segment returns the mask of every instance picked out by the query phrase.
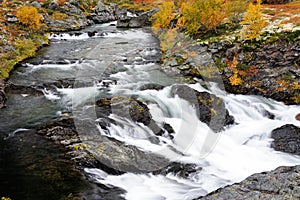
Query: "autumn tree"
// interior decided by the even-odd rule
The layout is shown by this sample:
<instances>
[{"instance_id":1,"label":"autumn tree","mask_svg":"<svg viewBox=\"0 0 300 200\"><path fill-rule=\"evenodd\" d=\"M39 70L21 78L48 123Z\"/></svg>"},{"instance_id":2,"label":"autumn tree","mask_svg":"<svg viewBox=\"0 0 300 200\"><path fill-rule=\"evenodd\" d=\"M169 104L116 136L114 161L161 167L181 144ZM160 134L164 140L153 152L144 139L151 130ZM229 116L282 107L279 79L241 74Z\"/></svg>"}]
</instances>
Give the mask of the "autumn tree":
<instances>
[{"instance_id":1,"label":"autumn tree","mask_svg":"<svg viewBox=\"0 0 300 200\"><path fill-rule=\"evenodd\" d=\"M173 1L165 1L159 8L160 10L156 13L153 16L154 21L153 26L155 28L170 28L171 22L174 18L175 15L174 14L173 10L175 7L175 5Z\"/></svg>"},{"instance_id":2,"label":"autumn tree","mask_svg":"<svg viewBox=\"0 0 300 200\"><path fill-rule=\"evenodd\" d=\"M256 4L255 5L251 3L249 5L247 12L244 17L244 20L240 23L247 26L245 28L242 32L242 36L241 36L243 40L252 40L259 37L263 28L265 27L266 23L263 17L261 10L261 0L258 0Z\"/></svg>"},{"instance_id":3,"label":"autumn tree","mask_svg":"<svg viewBox=\"0 0 300 200\"><path fill-rule=\"evenodd\" d=\"M187 2L182 4L181 13L182 17L179 20L181 26L183 21L184 23L185 21L185 25L188 32L192 34L197 34L200 28L201 30L205 32L205 31L214 30L216 31L216 28L223 23L227 15L225 5L226 1L220 0L188 0Z\"/></svg>"},{"instance_id":4,"label":"autumn tree","mask_svg":"<svg viewBox=\"0 0 300 200\"><path fill-rule=\"evenodd\" d=\"M23 25L28 26L33 29L39 29L41 26L41 21L42 17L41 16L38 12L38 11L35 7L31 6L22 6L17 10L16 15L18 19Z\"/></svg>"}]
</instances>

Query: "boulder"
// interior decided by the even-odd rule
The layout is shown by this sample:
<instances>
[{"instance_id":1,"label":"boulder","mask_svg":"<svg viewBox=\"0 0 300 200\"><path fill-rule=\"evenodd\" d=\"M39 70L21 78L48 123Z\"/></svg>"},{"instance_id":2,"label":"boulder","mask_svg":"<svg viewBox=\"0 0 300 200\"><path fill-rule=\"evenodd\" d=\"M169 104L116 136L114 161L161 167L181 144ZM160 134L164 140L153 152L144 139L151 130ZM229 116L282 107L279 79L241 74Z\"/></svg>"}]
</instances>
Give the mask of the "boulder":
<instances>
[{"instance_id":1,"label":"boulder","mask_svg":"<svg viewBox=\"0 0 300 200\"><path fill-rule=\"evenodd\" d=\"M205 196L197 199L206 200L213 200L244 199L272 199L276 200L285 199L300 199L300 165L292 167L280 167L272 171L268 172L264 172L252 175L240 183L237 183L217 190Z\"/></svg>"},{"instance_id":2,"label":"boulder","mask_svg":"<svg viewBox=\"0 0 300 200\"><path fill-rule=\"evenodd\" d=\"M174 85L171 90L173 96L177 95L181 98L188 101L193 105L196 110L197 115L199 120L207 124L213 131L218 132L222 130L224 126L229 125L234 123L234 117L230 116L228 111L225 107L225 105L222 99L212 94L205 92L199 92L185 85Z\"/></svg>"},{"instance_id":3,"label":"boulder","mask_svg":"<svg viewBox=\"0 0 300 200\"><path fill-rule=\"evenodd\" d=\"M63 13L67 15L67 19L61 20L54 19L47 15L44 16L44 21L48 28L48 31L56 32L65 31L78 30L83 28L91 24L91 22L80 8L68 2L64 3L64 5L60 6L55 2L51 2L50 4L46 5L46 8L54 11L57 12Z\"/></svg>"},{"instance_id":4,"label":"boulder","mask_svg":"<svg viewBox=\"0 0 300 200\"><path fill-rule=\"evenodd\" d=\"M117 27L120 28L139 28L150 25L150 19L152 15L158 11L158 9L154 9L150 11L136 14L130 14L127 10L123 9L121 9L116 12L117 14Z\"/></svg>"},{"instance_id":5,"label":"boulder","mask_svg":"<svg viewBox=\"0 0 300 200\"><path fill-rule=\"evenodd\" d=\"M134 122L141 123L143 124L152 130L155 135L160 135L164 133L165 131L158 126L152 118L151 114L148 107L146 105L139 101L133 98L127 97L116 96L116 97L105 99L98 100L96 103L97 107L96 106L96 111L98 118L102 118L105 120L102 120L100 126L105 129L105 128L110 125L108 124L113 122L107 117L112 113L118 116L132 120ZM167 131L170 129L166 130Z\"/></svg>"},{"instance_id":6,"label":"boulder","mask_svg":"<svg viewBox=\"0 0 300 200\"><path fill-rule=\"evenodd\" d=\"M275 150L293 154L300 155L300 128L296 126L291 124L287 124L272 131L271 136L274 140L271 145Z\"/></svg>"},{"instance_id":7,"label":"boulder","mask_svg":"<svg viewBox=\"0 0 300 200\"><path fill-rule=\"evenodd\" d=\"M114 12L114 10L109 7L105 6L102 2L99 2L97 6L96 6L91 14L91 16L89 16L89 20L90 19L95 23L104 23L112 21L116 19Z\"/></svg>"},{"instance_id":8,"label":"boulder","mask_svg":"<svg viewBox=\"0 0 300 200\"><path fill-rule=\"evenodd\" d=\"M295 118L296 118L296 120L300 121L300 113L298 114L297 114Z\"/></svg>"}]
</instances>

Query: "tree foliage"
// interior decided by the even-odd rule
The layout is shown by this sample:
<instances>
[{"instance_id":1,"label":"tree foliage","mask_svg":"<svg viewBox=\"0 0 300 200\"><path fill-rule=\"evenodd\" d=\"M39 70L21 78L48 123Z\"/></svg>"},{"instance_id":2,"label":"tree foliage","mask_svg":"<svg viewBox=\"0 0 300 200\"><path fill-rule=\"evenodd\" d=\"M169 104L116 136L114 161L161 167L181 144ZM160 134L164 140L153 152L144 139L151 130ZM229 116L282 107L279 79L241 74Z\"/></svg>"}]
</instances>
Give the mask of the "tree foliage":
<instances>
[{"instance_id":1,"label":"tree foliage","mask_svg":"<svg viewBox=\"0 0 300 200\"><path fill-rule=\"evenodd\" d=\"M247 0L178 0L174 1L170 1L164 2L160 8L160 11L152 17L155 19L154 27L167 28L174 28L174 25L170 25L172 21L176 21L176 27L185 29L189 34L194 35L200 32L204 33L211 30L217 31L217 28L221 25L228 22L228 21L236 23L238 20L241 13L245 12L249 1Z\"/></svg>"},{"instance_id":2,"label":"tree foliage","mask_svg":"<svg viewBox=\"0 0 300 200\"><path fill-rule=\"evenodd\" d=\"M222 0L190 0L187 2L182 4L181 12L182 16L181 18L184 18L179 20L180 22L184 21L185 23L186 28L189 33L194 34L198 33L199 29L202 29L203 31L214 30L221 24L222 24L227 14L224 5L224 1Z\"/></svg>"},{"instance_id":3,"label":"tree foliage","mask_svg":"<svg viewBox=\"0 0 300 200\"><path fill-rule=\"evenodd\" d=\"M242 39L245 40L252 40L259 37L263 28L265 27L266 23L263 17L261 10L261 2L262 1L258 0L256 5L250 3L246 14L245 13L244 20L240 23L246 26L242 33Z\"/></svg>"},{"instance_id":4,"label":"tree foliage","mask_svg":"<svg viewBox=\"0 0 300 200\"><path fill-rule=\"evenodd\" d=\"M41 16L38 12L38 11L35 7L31 6L22 6L17 10L16 15L18 19L23 25L28 26L33 29L39 29L41 26L41 21L42 17Z\"/></svg>"},{"instance_id":5,"label":"tree foliage","mask_svg":"<svg viewBox=\"0 0 300 200\"><path fill-rule=\"evenodd\" d=\"M159 11L153 15L154 22L153 27L156 28L170 28L171 22L174 18L174 13L173 9L175 8L175 5L173 1L166 1L160 6L159 7Z\"/></svg>"}]
</instances>

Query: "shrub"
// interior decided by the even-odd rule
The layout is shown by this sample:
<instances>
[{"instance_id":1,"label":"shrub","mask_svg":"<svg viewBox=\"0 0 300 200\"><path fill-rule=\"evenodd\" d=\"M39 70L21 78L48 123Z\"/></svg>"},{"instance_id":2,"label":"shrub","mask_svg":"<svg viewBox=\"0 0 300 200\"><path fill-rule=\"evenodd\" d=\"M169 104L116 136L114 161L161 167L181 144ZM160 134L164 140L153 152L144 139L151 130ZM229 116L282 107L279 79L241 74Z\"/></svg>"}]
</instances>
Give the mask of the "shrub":
<instances>
[{"instance_id":1,"label":"shrub","mask_svg":"<svg viewBox=\"0 0 300 200\"><path fill-rule=\"evenodd\" d=\"M42 18L38 11L35 7L31 6L22 6L21 8L17 9L16 15L18 19L23 25L28 26L33 29L39 29L41 26L41 22L40 22Z\"/></svg>"},{"instance_id":2,"label":"shrub","mask_svg":"<svg viewBox=\"0 0 300 200\"><path fill-rule=\"evenodd\" d=\"M193 35L198 33L200 28L204 32L211 30L215 30L216 32L216 28L223 23L227 15L225 5L226 1L220 0L190 0L187 2L182 4L181 13L181 18L184 18L178 20L182 23L184 20L186 28L189 33Z\"/></svg>"},{"instance_id":3,"label":"shrub","mask_svg":"<svg viewBox=\"0 0 300 200\"><path fill-rule=\"evenodd\" d=\"M175 7L174 2L170 1L166 1L160 6L159 7L159 12L158 12L153 15L153 19L155 20L153 26L155 28L170 28L171 22L174 18L175 14L174 16L173 10Z\"/></svg>"},{"instance_id":4,"label":"shrub","mask_svg":"<svg viewBox=\"0 0 300 200\"><path fill-rule=\"evenodd\" d=\"M252 40L259 37L263 28L265 27L266 23L263 17L261 10L261 5L260 0L258 0L256 5L250 3L246 14L245 13L244 20L240 24L247 25L245 29L242 32L242 39L245 40Z\"/></svg>"},{"instance_id":5,"label":"shrub","mask_svg":"<svg viewBox=\"0 0 300 200\"><path fill-rule=\"evenodd\" d=\"M59 20L64 20L68 18L68 15L63 13L54 12L51 16L52 19Z\"/></svg>"},{"instance_id":6,"label":"shrub","mask_svg":"<svg viewBox=\"0 0 300 200\"><path fill-rule=\"evenodd\" d=\"M25 39L27 40L17 40L15 45L17 52L18 55L21 56L20 60L22 60L26 58L33 57L35 56L35 52L37 51L37 48L34 42L30 39Z\"/></svg>"}]
</instances>

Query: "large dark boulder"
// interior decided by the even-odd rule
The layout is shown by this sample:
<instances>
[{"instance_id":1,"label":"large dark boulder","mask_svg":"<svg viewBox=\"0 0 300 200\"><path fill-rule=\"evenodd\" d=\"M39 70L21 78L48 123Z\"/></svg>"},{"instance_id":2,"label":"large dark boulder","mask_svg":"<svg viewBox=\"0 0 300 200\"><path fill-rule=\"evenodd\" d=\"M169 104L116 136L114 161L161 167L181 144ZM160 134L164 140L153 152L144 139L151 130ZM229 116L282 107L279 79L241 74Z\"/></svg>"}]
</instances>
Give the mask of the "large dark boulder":
<instances>
[{"instance_id":1,"label":"large dark boulder","mask_svg":"<svg viewBox=\"0 0 300 200\"><path fill-rule=\"evenodd\" d=\"M107 117L111 114L114 114L118 116L132 120L134 122L141 123L148 127L152 130L154 134L159 135L163 134L164 132L155 122L152 118L151 114L148 107L143 103L133 98L127 97L116 96L111 98L105 99L101 99L96 102L96 112L98 117L103 119L100 124L104 129L106 125L107 127L112 121Z\"/></svg>"},{"instance_id":2,"label":"large dark boulder","mask_svg":"<svg viewBox=\"0 0 300 200\"><path fill-rule=\"evenodd\" d=\"M185 85L174 85L172 88L172 92L173 96L177 95L181 98L191 103L194 107L197 113L199 120L207 124L213 131L218 132L222 130L225 126L234 123L234 118L231 116L229 114L222 99L212 94L205 92L199 92Z\"/></svg>"},{"instance_id":3,"label":"large dark boulder","mask_svg":"<svg viewBox=\"0 0 300 200\"><path fill-rule=\"evenodd\" d=\"M291 124L286 124L288 125L285 125L272 131L271 136L274 140L272 143L272 146L275 150L293 154L300 155L300 128Z\"/></svg>"},{"instance_id":4,"label":"large dark boulder","mask_svg":"<svg viewBox=\"0 0 300 200\"><path fill-rule=\"evenodd\" d=\"M272 171L255 174L249 177L240 183L234 184L217 190L211 193L204 197L198 199L205 200L225 200L232 199L241 200L245 199L250 200L265 199L272 199L276 200L287 199L300 199L300 165L292 167L280 167Z\"/></svg>"}]
</instances>

